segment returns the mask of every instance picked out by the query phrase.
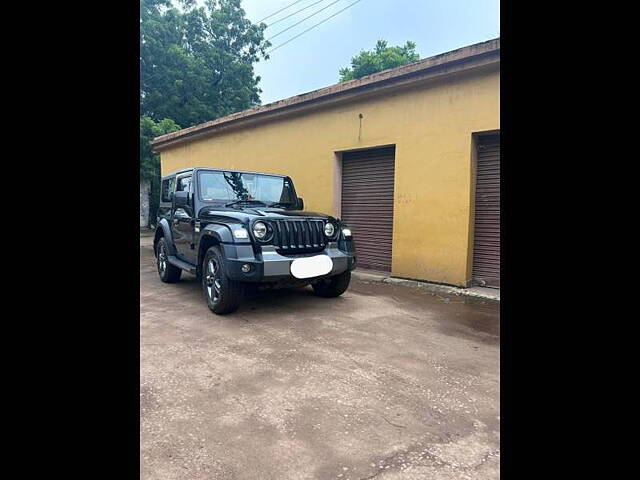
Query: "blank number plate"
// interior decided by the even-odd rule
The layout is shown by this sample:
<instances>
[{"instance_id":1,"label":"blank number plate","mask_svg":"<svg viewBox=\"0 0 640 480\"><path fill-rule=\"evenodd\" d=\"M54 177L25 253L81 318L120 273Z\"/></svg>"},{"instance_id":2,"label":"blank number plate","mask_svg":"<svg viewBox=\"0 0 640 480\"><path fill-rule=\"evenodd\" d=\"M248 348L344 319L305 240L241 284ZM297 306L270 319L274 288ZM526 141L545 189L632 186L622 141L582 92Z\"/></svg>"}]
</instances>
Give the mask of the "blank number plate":
<instances>
[{"instance_id":1,"label":"blank number plate","mask_svg":"<svg viewBox=\"0 0 640 480\"><path fill-rule=\"evenodd\" d=\"M291 274L298 279L311 278L327 274L333 269L333 261L328 255L318 255L312 257L300 258L293 260L290 267Z\"/></svg>"}]
</instances>

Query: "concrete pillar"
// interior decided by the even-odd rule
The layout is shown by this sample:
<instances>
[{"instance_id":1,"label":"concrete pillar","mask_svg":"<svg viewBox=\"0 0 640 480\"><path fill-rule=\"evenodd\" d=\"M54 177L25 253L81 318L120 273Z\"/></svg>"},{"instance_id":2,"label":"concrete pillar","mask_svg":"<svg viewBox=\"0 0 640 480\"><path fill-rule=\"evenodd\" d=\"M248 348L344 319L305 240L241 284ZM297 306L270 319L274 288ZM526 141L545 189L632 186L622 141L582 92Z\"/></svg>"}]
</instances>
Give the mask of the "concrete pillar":
<instances>
[{"instance_id":1,"label":"concrete pillar","mask_svg":"<svg viewBox=\"0 0 640 480\"><path fill-rule=\"evenodd\" d=\"M150 190L150 181L140 181L140 228L147 228L149 224Z\"/></svg>"}]
</instances>

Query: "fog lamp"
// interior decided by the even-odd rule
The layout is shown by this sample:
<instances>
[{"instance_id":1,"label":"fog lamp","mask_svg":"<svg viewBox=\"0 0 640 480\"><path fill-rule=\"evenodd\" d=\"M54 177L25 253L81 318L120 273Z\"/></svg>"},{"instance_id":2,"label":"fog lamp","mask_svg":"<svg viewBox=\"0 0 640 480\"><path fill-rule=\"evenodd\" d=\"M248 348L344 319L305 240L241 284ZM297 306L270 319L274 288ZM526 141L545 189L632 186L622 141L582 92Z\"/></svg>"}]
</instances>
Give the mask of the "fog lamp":
<instances>
[{"instance_id":1,"label":"fog lamp","mask_svg":"<svg viewBox=\"0 0 640 480\"><path fill-rule=\"evenodd\" d=\"M243 273L247 273L251 270L251 266L248 264L243 264L241 267L241 269Z\"/></svg>"}]
</instances>

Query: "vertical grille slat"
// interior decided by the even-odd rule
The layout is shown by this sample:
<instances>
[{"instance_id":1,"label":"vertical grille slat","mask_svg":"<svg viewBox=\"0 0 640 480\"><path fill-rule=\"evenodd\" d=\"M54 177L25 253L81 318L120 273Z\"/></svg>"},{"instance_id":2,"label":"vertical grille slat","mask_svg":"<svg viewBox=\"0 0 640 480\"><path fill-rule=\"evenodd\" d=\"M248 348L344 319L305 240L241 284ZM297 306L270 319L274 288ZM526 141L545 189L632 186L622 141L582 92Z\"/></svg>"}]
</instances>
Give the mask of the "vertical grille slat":
<instances>
[{"instance_id":1,"label":"vertical grille slat","mask_svg":"<svg viewBox=\"0 0 640 480\"><path fill-rule=\"evenodd\" d=\"M289 228L286 221L282 221L283 229L283 236L281 248L285 250L289 248L289 242L290 238L289 233Z\"/></svg>"},{"instance_id":2,"label":"vertical grille slat","mask_svg":"<svg viewBox=\"0 0 640 480\"><path fill-rule=\"evenodd\" d=\"M305 248L303 222L296 222L298 228L297 229L298 234L297 238L297 242L298 248Z\"/></svg>"},{"instance_id":3,"label":"vertical grille slat","mask_svg":"<svg viewBox=\"0 0 640 480\"><path fill-rule=\"evenodd\" d=\"M297 248L296 235L296 231L295 222L290 222L289 224L291 228L290 229L290 247L294 249Z\"/></svg>"},{"instance_id":4,"label":"vertical grille slat","mask_svg":"<svg viewBox=\"0 0 640 480\"><path fill-rule=\"evenodd\" d=\"M292 248L299 248L298 235L298 231L297 222L291 222L292 230L293 233L291 243Z\"/></svg>"},{"instance_id":5,"label":"vertical grille slat","mask_svg":"<svg viewBox=\"0 0 640 480\"><path fill-rule=\"evenodd\" d=\"M274 245L279 246L281 245L281 240L282 234L280 224L280 222L276 220L274 223Z\"/></svg>"},{"instance_id":6,"label":"vertical grille slat","mask_svg":"<svg viewBox=\"0 0 640 480\"><path fill-rule=\"evenodd\" d=\"M305 224L306 240L306 248L312 248L313 246L313 242L311 229L311 225L308 219L303 223Z\"/></svg>"},{"instance_id":7,"label":"vertical grille slat","mask_svg":"<svg viewBox=\"0 0 640 480\"><path fill-rule=\"evenodd\" d=\"M323 223L322 221L318 221L317 220L316 225L319 241L319 246L323 248L325 247L325 241Z\"/></svg>"},{"instance_id":8,"label":"vertical grille slat","mask_svg":"<svg viewBox=\"0 0 640 480\"><path fill-rule=\"evenodd\" d=\"M318 242L315 229L314 227L314 223L313 221L309 221L310 233L310 242L313 248L318 246Z\"/></svg>"}]
</instances>

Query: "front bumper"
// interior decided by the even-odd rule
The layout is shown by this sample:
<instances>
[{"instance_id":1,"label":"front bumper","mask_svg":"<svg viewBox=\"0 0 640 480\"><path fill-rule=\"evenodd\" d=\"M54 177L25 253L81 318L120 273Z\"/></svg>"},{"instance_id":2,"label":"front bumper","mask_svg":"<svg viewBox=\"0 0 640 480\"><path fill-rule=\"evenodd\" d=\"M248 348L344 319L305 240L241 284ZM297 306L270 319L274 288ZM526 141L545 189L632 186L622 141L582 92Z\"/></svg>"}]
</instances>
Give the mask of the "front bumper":
<instances>
[{"instance_id":1,"label":"front bumper","mask_svg":"<svg viewBox=\"0 0 640 480\"><path fill-rule=\"evenodd\" d=\"M321 255L326 255L330 257L333 263L333 268L329 273L320 277L313 277L302 281L312 281L318 278L334 276L355 268L355 258L353 250L350 246L340 245L336 242L330 242L322 252L285 256L278 254L274 246L262 246L260 253L255 254L251 245L223 244L224 254L226 261L226 270L229 278L237 281L250 282L277 282L289 280L297 280L290 272L291 262L297 258ZM246 264L250 265L251 269L246 273L242 271L242 266Z\"/></svg>"}]
</instances>

